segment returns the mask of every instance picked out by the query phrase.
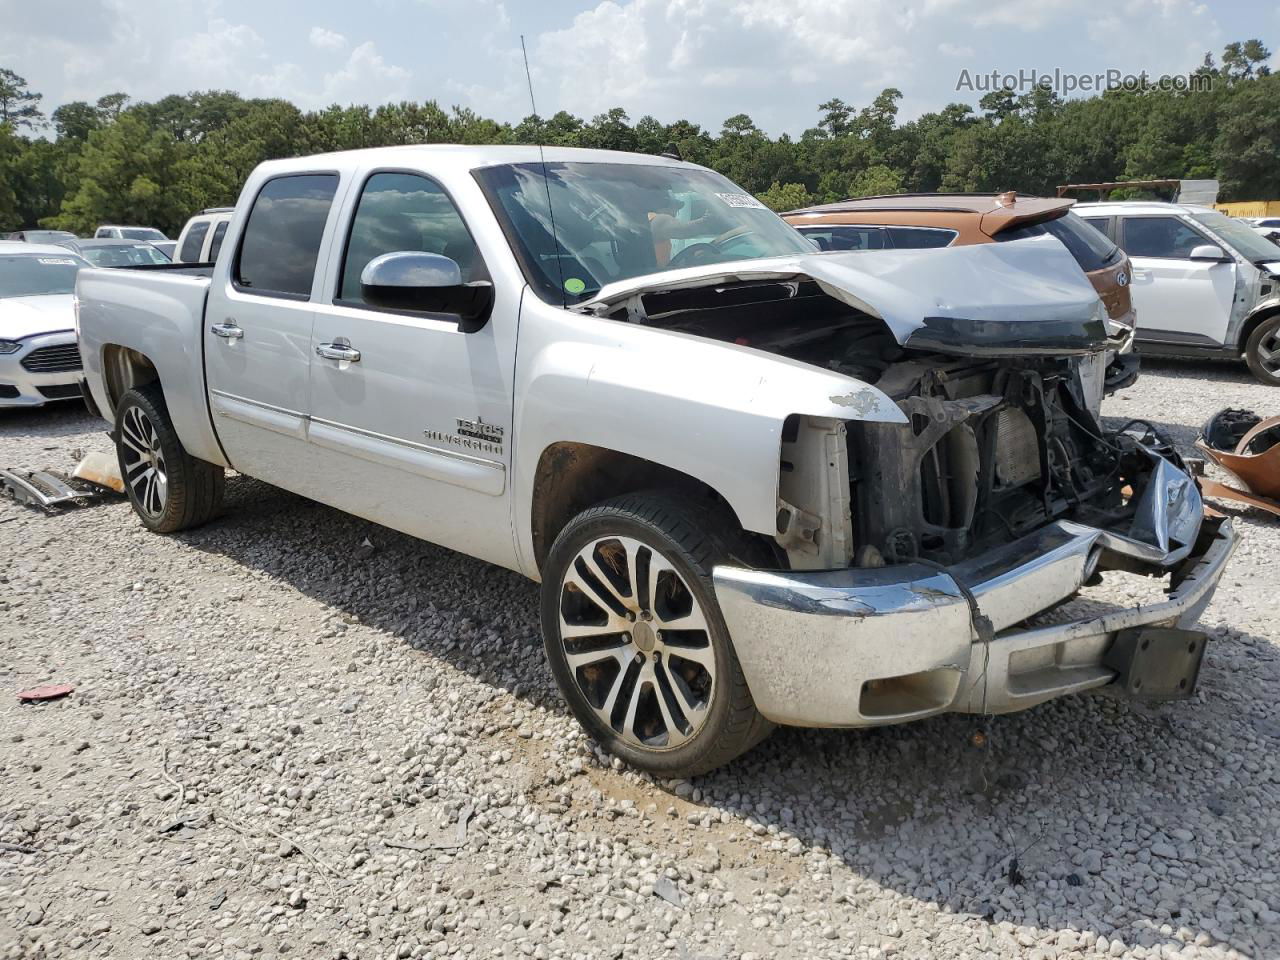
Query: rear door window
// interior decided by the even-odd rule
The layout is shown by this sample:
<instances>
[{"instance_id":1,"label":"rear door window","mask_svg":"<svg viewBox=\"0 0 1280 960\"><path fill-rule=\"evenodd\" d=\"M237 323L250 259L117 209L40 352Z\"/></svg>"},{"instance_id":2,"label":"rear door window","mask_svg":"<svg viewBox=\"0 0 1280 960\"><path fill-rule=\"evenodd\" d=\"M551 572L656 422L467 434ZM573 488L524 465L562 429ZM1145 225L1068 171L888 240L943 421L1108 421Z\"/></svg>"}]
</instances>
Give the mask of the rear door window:
<instances>
[{"instance_id":1,"label":"rear door window","mask_svg":"<svg viewBox=\"0 0 1280 960\"><path fill-rule=\"evenodd\" d=\"M894 249L922 249L946 247L954 240L957 235L955 231L944 229L924 228L897 226L890 226L885 228Z\"/></svg>"},{"instance_id":2,"label":"rear door window","mask_svg":"<svg viewBox=\"0 0 1280 960\"><path fill-rule=\"evenodd\" d=\"M196 262L200 260L200 253L209 228L209 221L198 221L190 227L179 251L179 259L183 262Z\"/></svg>"},{"instance_id":3,"label":"rear door window","mask_svg":"<svg viewBox=\"0 0 1280 960\"><path fill-rule=\"evenodd\" d=\"M1141 257L1187 259L1195 247L1209 242L1197 231L1177 218L1164 216L1150 217L1127 217L1122 219L1123 247L1130 256Z\"/></svg>"},{"instance_id":4,"label":"rear door window","mask_svg":"<svg viewBox=\"0 0 1280 960\"><path fill-rule=\"evenodd\" d=\"M804 236L814 242L824 251L881 250L888 246L884 229L879 226L846 225L804 228L800 231Z\"/></svg>"},{"instance_id":5,"label":"rear door window","mask_svg":"<svg viewBox=\"0 0 1280 960\"><path fill-rule=\"evenodd\" d=\"M229 224L228 220L222 220L216 226L210 243L210 247L207 261L212 262L216 261L219 252Z\"/></svg>"},{"instance_id":6,"label":"rear door window","mask_svg":"<svg viewBox=\"0 0 1280 960\"><path fill-rule=\"evenodd\" d=\"M302 174L278 177L267 182L256 197L245 226L232 275L237 288L256 294L308 300L325 226L339 182L337 174Z\"/></svg>"}]
</instances>

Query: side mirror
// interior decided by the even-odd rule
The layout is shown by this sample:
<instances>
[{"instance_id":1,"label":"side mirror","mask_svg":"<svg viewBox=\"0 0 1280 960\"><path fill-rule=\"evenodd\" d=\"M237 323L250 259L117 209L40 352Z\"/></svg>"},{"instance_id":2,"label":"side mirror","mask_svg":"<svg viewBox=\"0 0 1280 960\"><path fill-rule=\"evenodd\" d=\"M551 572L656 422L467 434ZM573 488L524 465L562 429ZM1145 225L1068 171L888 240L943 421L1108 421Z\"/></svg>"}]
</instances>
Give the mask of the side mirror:
<instances>
[{"instance_id":1,"label":"side mirror","mask_svg":"<svg viewBox=\"0 0 1280 960\"><path fill-rule=\"evenodd\" d=\"M1231 259L1220 246L1213 244L1204 244L1194 247L1191 251L1188 258L1193 261L1229 262Z\"/></svg>"},{"instance_id":2,"label":"side mirror","mask_svg":"<svg viewBox=\"0 0 1280 960\"><path fill-rule=\"evenodd\" d=\"M486 324L493 305L493 285L488 281L463 282L459 265L449 257L422 251L398 251L380 255L369 262L361 272L361 290L364 301L369 305L387 309L456 315L460 331L468 333L478 331Z\"/></svg>"}]
</instances>

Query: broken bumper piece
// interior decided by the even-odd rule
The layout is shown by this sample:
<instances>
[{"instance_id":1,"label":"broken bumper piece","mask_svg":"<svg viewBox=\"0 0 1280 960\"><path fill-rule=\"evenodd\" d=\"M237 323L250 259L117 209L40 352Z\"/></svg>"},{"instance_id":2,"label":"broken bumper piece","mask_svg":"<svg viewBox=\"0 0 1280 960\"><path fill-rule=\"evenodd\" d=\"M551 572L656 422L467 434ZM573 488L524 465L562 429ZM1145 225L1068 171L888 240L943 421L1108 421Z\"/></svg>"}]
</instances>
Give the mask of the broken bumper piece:
<instances>
[{"instance_id":1,"label":"broken bumper piece","mask_svg":"<svg viewBox=\"0 0 1280 960\"><path fill-rule=\"evenodd\" d=\"M1112 650L1118 637L1148 626L1183 630L1194 626L1210 599L1237 541L1229 520L1205 518L1190 544L1153 560L1152 545L1070 521L1055 522L1029 536L945 570L915 563L879 568L813 572L767 571L721 566L714 571L715 590L753 698L760 712L775 722L799 726L852 727L902 722L946 712L1005 713L1030 707L1056 697L1112 684L1119 672ZM1029 628L1023 622L1073 596L1098 570L1144 570L1169 576L1167 600L1151 605L1116 609L1079 620ZM990 643L980 641L964 583L995 632ZM1201 511L1198 495L1185 505Z\"/></svg>"}]
</instances>

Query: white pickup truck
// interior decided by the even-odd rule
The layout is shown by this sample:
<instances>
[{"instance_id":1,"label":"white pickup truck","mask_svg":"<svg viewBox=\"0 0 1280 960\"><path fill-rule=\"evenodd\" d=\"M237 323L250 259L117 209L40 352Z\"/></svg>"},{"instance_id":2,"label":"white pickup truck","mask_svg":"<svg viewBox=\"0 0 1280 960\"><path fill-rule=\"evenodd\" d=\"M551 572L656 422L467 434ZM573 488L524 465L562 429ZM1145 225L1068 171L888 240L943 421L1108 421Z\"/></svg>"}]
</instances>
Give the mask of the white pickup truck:
<instances>
[{"instance_id":1,"label":"white pickup truck","mask_svg":"<svg viewBox=\"0 0 1280 960\"><path fill-rule=\"evenodd\" d=\"M1205 518L1197 485L1168 446L1145 424L1110 433L1098 421L1106 313L1069 253L1053 238L937 250L821 254L761 204L714 172L679 160L606 152L514 147L408 146L267 162L248 178L215 266L81 271L78 283L80 343L92 402L111 425L132 504L146 527L166 533L206 522L218 509L225 467L540 580L545 651L568 704L590 734L627 762L662 775L689 775L731 760L780 724L850 727L906 721L948 711L1007 713L1068 693L1099 689L1131 697L1188 697L1195 685L1206 638L1192 631L1236 542L1229 521ZM1046 624L1033 619L1117 568L1163 578L1169 593L1161 602Z\"/></svg>"}]
</instances>

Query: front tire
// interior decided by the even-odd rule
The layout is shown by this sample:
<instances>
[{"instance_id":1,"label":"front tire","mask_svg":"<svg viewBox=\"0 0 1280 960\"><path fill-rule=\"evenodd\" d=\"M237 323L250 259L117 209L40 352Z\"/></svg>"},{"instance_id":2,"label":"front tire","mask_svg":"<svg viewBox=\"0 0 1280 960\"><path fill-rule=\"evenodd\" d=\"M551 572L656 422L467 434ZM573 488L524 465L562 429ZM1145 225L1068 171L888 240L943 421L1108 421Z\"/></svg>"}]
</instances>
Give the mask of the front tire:
<instances>
[{"instance_id":1,"label":"front tire","mask_svg":"<svg viewBox=\"0 0 1280 960\"><path fill-rule=\"evenodd\" d=\"M1259 381L1270 386L1280 386L1280 315L1276 315L1262 322L1251 334L1246 345L1245 356L1249 369Z\"/></svg>"},{"instance_id":2,"label":"front tire","mask_svg":"<svg viewBox=\"0 0 1280 960\"><path fill-rule=\"evenodd\" d=\"M201 525L214 517L220 508L224 487L224 472L222 468L190 456L183 447L171 422L159 385L153 383L127 391L117 406L114 433L120 470L130 502L144 525L155 532L170 533Z\"/></svg>"},{"instance_id":3,"label":"front tire","mask_svg":"<svg viewBox=\"0 0 1280 960\"><path fill-rule=\"evenodd\" d=\"M551 667L563 695L579 722L606 750L637 768L665 777L685 777L703 773L730 761L762 740L773 728L755 709L715 597L710 573L732 531L709 531L676 500L657 495L628 495L588 509L573 519L558 536L544 564L541 607L544 642Z\"/></svg>"}]
</instances>

